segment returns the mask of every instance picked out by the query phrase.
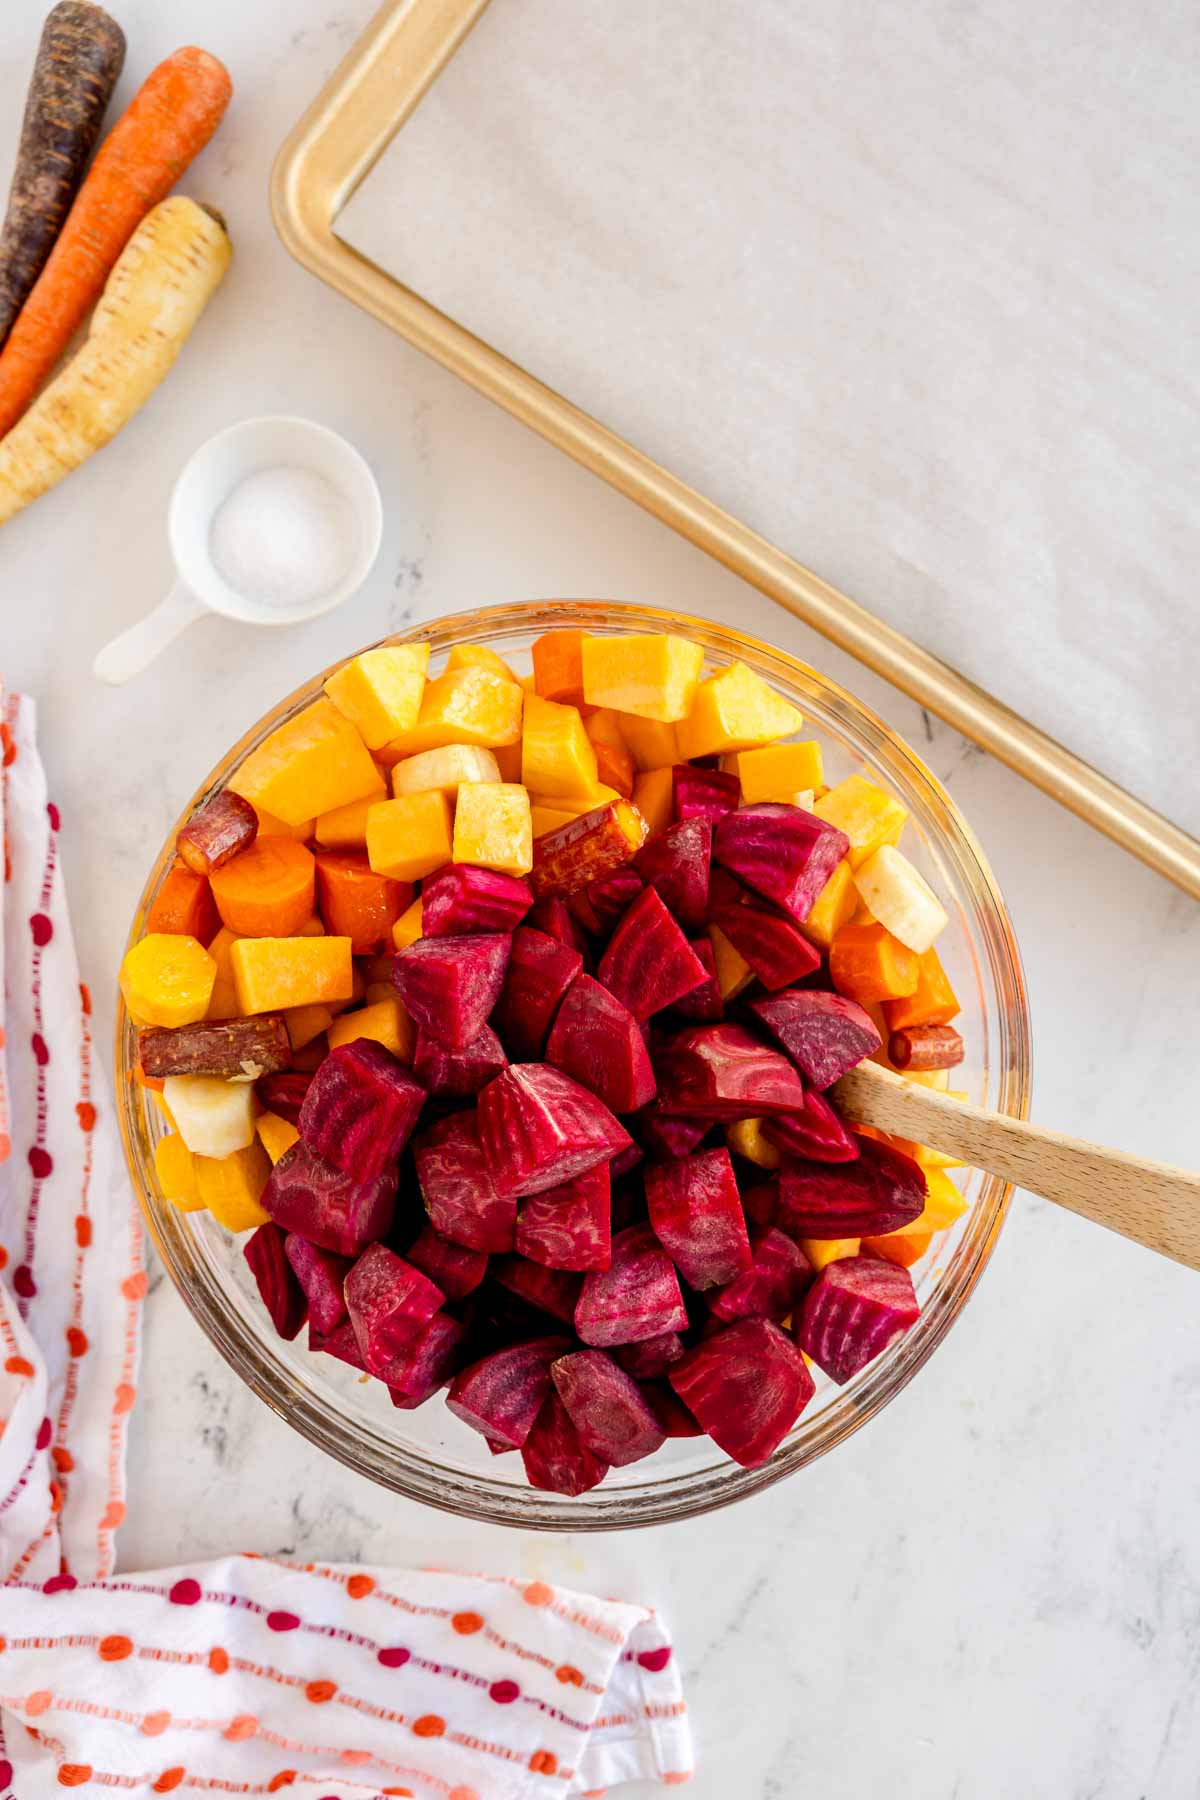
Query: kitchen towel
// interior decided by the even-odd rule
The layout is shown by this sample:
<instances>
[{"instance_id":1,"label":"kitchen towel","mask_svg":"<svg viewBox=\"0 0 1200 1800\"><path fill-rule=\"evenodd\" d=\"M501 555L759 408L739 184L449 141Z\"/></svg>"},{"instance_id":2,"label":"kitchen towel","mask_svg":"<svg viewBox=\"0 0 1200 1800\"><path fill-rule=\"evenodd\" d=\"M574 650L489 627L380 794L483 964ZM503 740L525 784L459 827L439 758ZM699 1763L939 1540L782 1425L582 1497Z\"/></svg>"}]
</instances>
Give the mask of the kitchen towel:
<instances>
[{"instance_id":1,"label":"kitchen towel","mask_svg":"<svg viewBox=\"0 0 1200 1800\"><path fill-rule=\"evenodd\" d=\"M1200 545L1200 404L1193 344L1200 241L1194 174L1200 154L1200 15L1195 8L1031 0L742 0L668 0L614 7L610 0L510 0L490 8L339 218L339 236L784 549L1192 831L1200 832L1199 612L1192 595ZM625 595L688 607L687 593Z\"/></svg>"},{"instance_id":2,"label":"kitchen towel","mask_svg":"<svg viewBox=\"0 0 1200 1800\"><path fill-rule=\"evenodd\" d=\"M3 701L3 1009L0 1021L0 1351L0 1800L50 1800L73 1788L88 1793L267 1795L292 1787L319 1800L371 1800L382 1793L424 1800L558 1800L570 1791L596 1793L638 1779L682 1785L693 1767L687 1714L670 1639L651 1609L533 1582L438 1571L313 1564L246 1555L145 1573L114 1575L114 1533L124 1517L124 1440L136 1393L140 1308L146 1290L137 1213L123 1165L103 1072L92 1055L89 994L79 982L58 855L60 821L37 757L33 703L12 695Z\"/></svg>"}]
</instances>

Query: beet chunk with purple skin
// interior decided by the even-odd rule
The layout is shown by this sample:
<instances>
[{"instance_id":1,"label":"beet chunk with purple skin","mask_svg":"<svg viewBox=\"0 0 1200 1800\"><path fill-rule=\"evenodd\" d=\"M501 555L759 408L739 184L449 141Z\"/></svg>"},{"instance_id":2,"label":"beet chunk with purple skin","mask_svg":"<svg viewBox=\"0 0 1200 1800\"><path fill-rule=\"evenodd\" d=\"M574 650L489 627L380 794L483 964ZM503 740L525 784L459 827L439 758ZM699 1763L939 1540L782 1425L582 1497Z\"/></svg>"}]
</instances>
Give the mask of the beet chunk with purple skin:
<instances>
[{"instance_id":1,"label":"beet chunk with purple skin","mask_svg":"<svg viewBox=\"0 0 1200 1800\"><path fill-rule=\"evenodd\" d=\"M909 1270L885 1260L862 1255L829 1263L810 1288L795 1326L796 1343L836 1382L842 1385L885 1349L894 1337L915 1323L920 1312Z\"/></svg>"},{"instance_id":2,"label":"beet chunk with purple skin","mask_svg":"<svg viewBox=\"0 0 1200 1800\"><path fill-rule=\"evenodd\" d=\"M603 1348L655 1338L669 1331L687 1331L689 1322L674 1265L648 1225L633 1225L613 1236L611 1268L587 1274L575 1315L576 1333L587 1346Z\"/></svg>"},{"instance_id":3,"label":"beet chunk with purple skin","mask_svg":"<svg viewBox=\"0 0 1200 1800\"><path fill-rule=\"evenodd\" d=\"M795 1423L816 1389L800 1351L777 1325L765 1319L746 1319L717 1331L694 1348L667 1374L671 1387L721 1449L744 1467L755 1468L766 1462Z\"/></svg>"},{"instance_id":4,"label":"beet chunk with purple skin","mask_svg":"<svg viewBox=\"0 0 1200 1800\"><path fill-rule=\"evenodd\" d=\"M396 1199L396 1174L390 1167L369 1182L359 1182L314 1154L303 1142L297 1142L275 1163L261 1198L262 1207L280 1227L338 1255L352 1258L368 1243L386 1236L394 1218Z\"/></svg>"},{"instance_id":5,"label":"beet chunk with purple skin","mask_svg":"<svg viewBox=\"0 0 1200 1800\"><path fill-rule=\"evenodd\" d=\"M912 1159L873 1138L859 1138L861 1155L853 1162L830 1164L785 1157L779 1173L779 1226L793 1236L823 1239L880 1236L901 1228L919 1217L927 1199L924 1173Z\"/></svg>"},{"instance_id":6,"label":"beet chunk with purple skin","mask_svg":"<svg viewBox=\"0 0 1200 1800\"><path fill-rule=\"evenodd\" d=\"M453 1380L447 1402L451 1412L486 1437L512 1448L521 1448L551 1387L550 1367L553 1362L570 1348L570 1340L553 1334L524 1341L490 1353L459 1372Z\"/></svg>"},{"instance_id":7,"label":"beet chunk with purple skin","mask_svg":"<svg viewBox=\"0 0 1200 1800\"><path fill-rule=\"evenodd\" d=\"M523 925L514 933L508 969L502 991L492 1016L494 1026L513 1060L532 1060L541 1056L548 1032L560 1002L582 969L582 957L576 949L541 931Z\"/></svg>"},{"instance_id":8,"label":"beet chunk with purple skin","mask_svg":"<svg viewBox=\"0 0 1200 1800\"><path fill-rule=\"evenodd\" d=\"M763 986L772 991L783 989L820 968L821 955L792 921L762 907L740 903L718 907L713 916L713 921L750 967Z\"/></svg>"},{"instance_id":9,"label":"beet chunk with purple skin","mask_svg":"<svg viewBox=\"0 0 1200 1800\"><path fill-rule=\"evenodd\" d=\"M691 1287L701 1290L727 1283L751 1265L751 1250L738 1188L728 1150L721 1147L648 1168L644 1179L651 1227Z\"/></svg>"},{"instance_id":10,"label":"beet chunk with purple skin","mask_svg":"<svg viewBox=\"0 0 1200 1800\"><path fill-rule=\"evenodd\" d=\"M256 1230L244 1245L244 1256L253 1274L261 1297L277 1333L287 1341L295 1338L306 1318L308 1307L306 1296L295 1276L285 1252L285 1235L273 1221L267 1221Z\"/></svg>"},{"instance_id":11,"label":"beet chunk with purple skin","mask_svg":"<svg viewBox=\"0 0 1200 1800\"><path fill-rule=\"evenodd\" d=\"M749 1009L786 1052L809 1085L823 1091L867 1057L874 1055L880 1049L881 1037L867 1012L850 998L818 989L793 989L750 1000Z\"/></svg>"},{"instance_id":12,"label":"beet chunk with purple skin","mask_svg":"<svg viewBox=\"0 0 1200 1800\"><path fill-rule=\"evenodd\" d=\"M655 888L647 887L625 914L613 934L597 968L597 979L640 1020L672 1004L706 979L706 970L693 951L683 930L672 916Z\"/></svg>"},{"instance_id":13,"label":"beet chunk with purple skin","mask_svg":"<svg viewBox=\"0 0 1200 1800\"><path fill-rule=\"evenodd\" d=\"M737 776L714 768L697 767L691 764L679 764L673 768L673 808L676 821L689 822L697 819L708 822L715 821L737 808L741 797L741 785Z\"/></svg>"},{"instance_id":14,"label":"beet chunk with purple skin","mask_svg":"<svg viewBox=\"0 0 1200 1800\"><path fill-rule=\"evenodd\" d=\"M797 1243L780 1230L769 1226L751 1239L751 1266L709 1297L713 1317L728 1323L747 1317L765 1317L779 1322L791 1315L813 1278L813 1270L808 1258Z\"/></svg>"},{"instance_id":15,"label":"beet chunk with purple skin","mask_svg":"<svg viewBox=\"0 0 1200 1800\"><path fill-rule=\"evenodd\" d=\"M712 839L712 825L708 819L701 817L674 824L648 841L637 854L636 868L646 884L655 888L664 903L686 933L698 933L705 925L709 899Z\"/></svg>"},{"instance_id":16,"label":"beet chunk with purple skin","mask_svg":"<svg viewBox=\"0 0 1200 1800\"><path fill-rule=\"evenodd\" d=\"M547 1063L512 1064L483 1090L478 1101L479 1136L498 1192L509 1195L535 1194L563 1184L626 1149L631 1140L610 1110L592 1092Z\"/></svg>"},{"instance_id":17,"label":"beet chunk with purple skin","mask_svg":"<svg viewBox=\"0 0 1200 1800\"><path fill-rule=\"evenodd\" d=\"M468 864L448 864L422 882L422 932L425 937L510 932L518 925L533 903L532 891L524 878Z\"/></svg>"},{"instance_id":18,"label":"beet chunk with purple skin","mask_svg":"<svg viewBox=\"0 0 1200 1800\"><path fill-rule=\"evenodd\" d=\"M845 1125L823 1093L813 1089L806 1092L804 1107L796 1112L777 1115L764 1121L764 1132L769 1141L782 1151L813 1161L837 1163L855 1161L860 1157L860 1141Z\"/></svg>"},{"instance_id":19,"label":"beet chunk with purple skin","mask_svg":"<svg viewBox=\"0 0 1200 1800\"><path fill-rule=\"evenodd\" d=\"M359 1039L331 1051L318 1068L303 1100L298 1123L299 1136L308 1149L362 1184L374 1180L398 1160L415 1125L426 1095L404 1066L380 1044L368 1039Z\"/></svg>"},{"instance_id":20,"label":"beet chunk with purple skin","mask_svg":"<svg viewBox=\"0 0 1200 1800\"><path fill-rule=\"evenodd\" d=\"M511 936L504 933L477 933L455 936L420 938L392 959L392 980L414 1022L449 1051L461 1051L478 1037L500 995L509 961Z\"/></svg>"},{"instance_id":21,"label":"beet chunk with purple skin","mask_svg":"<svg viewBox=\"0 0 1200 1800\"><path fill-rule=\"evenodd\" d=\"M417 1175L430 1223L444 1237L473 1250L491 1253L512 1250L515 1239L517 1206L514 1195L498 1195L481 1142L476 1113L462 1112L436 1122L414 1142L413 1151Z\"/></svg>"},{"instance_id":22,"label":"beet chunk with purple skin","mask_svg":"<svg viewBox=\"0 0 1200 1800\"><path fill-rule=\"evenodd\" d=\"M587 1349L559 1358L551 1367L552 1381L585 1446L613 1467L627 1466L659 1450L666 1436L634 1379L601 1349Z\"/></svg>"},{"instance_id":23,"label":"beet chunk with purple skin","mask_svg":"<svg viewBox=\"0 0 1200 1800\"><path fill-rule=\"evenodd\" d=\"M564 997L548 1039L545 1054L547 1061L590 1089L614 1113L632 1112L654 1099L656 1087L653 1069L640 1026L631 1012L600 983L580 973Z\"/></svg>"},{"instance_id":24,"label":"beet chunk with purple skin","mask_svg":"<svg viewBox=\"0 0 1200 1800\"><path fill-rule=\"evenodd\" d=\"M799 925L804 922L834 869L850 849L846 835L813 814L790 804L763 802L725 814L714 827L713 860L730 872L738 881L778 907Z\"/></svg>"}]
</instances>

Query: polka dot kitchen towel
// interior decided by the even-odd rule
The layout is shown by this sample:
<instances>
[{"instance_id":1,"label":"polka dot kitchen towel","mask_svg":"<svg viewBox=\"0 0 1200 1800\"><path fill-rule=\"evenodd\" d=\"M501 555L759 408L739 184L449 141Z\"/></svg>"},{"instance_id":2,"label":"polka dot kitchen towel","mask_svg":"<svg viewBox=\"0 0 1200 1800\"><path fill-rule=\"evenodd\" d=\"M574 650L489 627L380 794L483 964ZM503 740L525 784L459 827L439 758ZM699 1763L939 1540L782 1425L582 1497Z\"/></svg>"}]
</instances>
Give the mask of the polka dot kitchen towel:
<instances>
[{"instance_id":1,"label":"polka dot kitchen towel","mask_svg":"<svg viewBox=\"0 0 1200 1800\"><path fill-rule=\"evenodd\" d=\"M291 1790L325 1800L407 1795L416 1800L558 1800L568 1793L600 1793L637 1779L682 1786L693 1767L686 1711L670 1642L651 1610L532 1583L455 1573L290 1563L256 1555L139 1574L114 1574L114 1535L124 1515L124 1436L136 1393L139 1317L145 1287L140 1234L74 953L58 859L59 824L36 753L33 703L11 695L3 704L3 1010L0 1014L0 1702L0 1800L48 1800L68 1789L91 1794L258 1796Z\"/></svg>"}]
</instances>

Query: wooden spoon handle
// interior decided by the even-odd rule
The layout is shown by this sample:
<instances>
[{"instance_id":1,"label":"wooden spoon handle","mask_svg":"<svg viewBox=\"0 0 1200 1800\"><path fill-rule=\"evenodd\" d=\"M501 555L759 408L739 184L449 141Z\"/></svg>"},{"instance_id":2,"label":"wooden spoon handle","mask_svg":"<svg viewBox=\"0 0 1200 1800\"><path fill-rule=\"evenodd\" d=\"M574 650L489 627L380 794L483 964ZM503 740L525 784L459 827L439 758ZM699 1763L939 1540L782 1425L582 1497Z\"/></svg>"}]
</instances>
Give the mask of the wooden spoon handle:
<instances>
[{"instance_id":1,"label":"wooden spoon handle","mask_svg":"<svg viewBox=\"0 0 1200 1800\"><path fill-rule=\"evenodd\" d=\"M1075 1213L1192 1268L1200 1268L1200 1175L1080 1140L981 1108L909 1082L874 1063L863 1063L834 1086L833 1095L848 1119L924 1144L1057 1203Z\"/></svg>"}]
</instances>

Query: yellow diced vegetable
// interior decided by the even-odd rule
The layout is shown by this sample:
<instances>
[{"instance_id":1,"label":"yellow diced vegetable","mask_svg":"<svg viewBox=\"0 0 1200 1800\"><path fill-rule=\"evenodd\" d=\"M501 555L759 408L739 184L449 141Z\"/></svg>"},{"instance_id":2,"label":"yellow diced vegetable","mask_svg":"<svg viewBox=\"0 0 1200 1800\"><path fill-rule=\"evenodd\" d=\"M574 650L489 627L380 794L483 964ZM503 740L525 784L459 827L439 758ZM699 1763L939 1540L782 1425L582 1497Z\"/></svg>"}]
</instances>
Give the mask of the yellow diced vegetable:
<instances>
[{"instance_id":1,"label":"yellow diced vegetable","mask_svg":"<svg viewBox=\"0 0 1200 1800\"><path fill-rule=\"evenodd\" d=\"M196 1176L201 1199L214 1218L229 1231L239 1234L267 1222L268 1215L261 1205L261 1196L270 1174L271 1161L261 1142L255 1138L250 1144L217 1160L201 1155L196 1158Z\"/></svg>"},{"instance_id":2,"label":"yellow diced vegetable","mask_svg":"<svg viewBox=\"0 0 1200 1800\"><path fill-rule=\"evenodd\" d=\"M739 661L701 682L688 715L678 728L679 749L685 760L718 752L739 751L770 743L797 730L803 719L798 710L755 672ZM807 781L795 781L792 788L810 785Z\"/></svg>"},{"instance_id":3,"label":"yellow diced vegetable","mask_svg":"<svg viewBox=\"0 0 1200 1800\"><path fill-rule=\"evenodd\" d=\"M674 724L627 715L622 718L622 731L638 772L648 772L672 767L683 760L678 741L677 729Z\"/></svg>"},{"instance_id":4,"label":"yellow diced vegetable","mask_svg":"<svg viewBox=\"0 0 1200 1800\"><path fill-rule=\"evenodd\" d=\"M539 803L531 804L531 825L532 835L535 840L569 823L580 815L574 811L563 811L551 805Z\"/></svg>"},{"instance_id":5,"label":"yellow diced vegetable","mask_svg":"<svg viewBox=\"0 0 1200 1800\"><path fill-rule=\"evenodd\" d=\"M355 987L350 937L328 935L319 937L241 939L233 946L232 961L241 1015L319 1004L328 1006L351 998Z\"/></svg>"},{"instance_id":6,"label":"yellow diced vegetable","mask_svg":"<svg viewBox=\"0 0 1200 1800\"><path fill-rule=\"evenodd\" d=\"M583 695L588 704L667 723L684 719L692 708L703 664L702 647L674 634L655 633L597 637L585 636L582 643ZM637 757L632 741L628 746Z\"/></svg>"},{"instance_id":7,"label":"yellow diced vegetable","mask_svg":"<svg viewBox=\"0 0 1200 1800\"><path fill-rule=\"evenodd\" d=\"M606 744L616 749L629 749L622 718L613 708L595 708L584 720L584 728L593 745Z\"/></svg>"},{"instance_id":8,"label":"yellow diced vegetable","mask_svg":"<svg viewBox=\"0 0 1200 1800\"><path fill-rule=\"evenodd\" d=\"M623 798L616 790L602 783L598 783L593 791L586 794L578 793L566 795L548 796L532 790L529 795L531 807L544 807L563 813L569 818L578 817Z\"/></svg>"},{"instance_id":9,"label":"yellow diced vegetable","mask_svg":"<svg viewBox=\"0 0 1200 1800\"><path fill-rule=\"evenodd\" d=\"M197 1157L222 1158L253 1142L257 1104L252 1083L245 1081L228 1081L220 1077L197 1075L178 1075L165 1078L163 1093L184 1144Z\"/></svg>"},{"instance_id":10,"label":"yellow diced vegetable","mask_svg":"<svg viewBox=\"0 0 1200 1800\"><path fill-rule=\"evenodd\" d=\"M450 669L427 683L418 719L412 728L396 736L383 750L384 759L393 763L400 757L461 742L489 748L514 743L520 738L524 694L518 683L477 665Z\"/></svg>"},{"instance_id":11,"label":"yellow diced vegetable","mask_svg":"<svg viewBox=\"0 0 1200 1800\"><path fill-rule=\"evenodd\" d=\"M598 787L596 753L577 708L547 700L536 694L526 698L523 723L521 781L528 790L551 800L558 796L589 795Z\"/></svg>"},{"instance_id":12,"label":"yellow diced vegetable","mask_svg":"<svg viewBox=\"0 0 1200 1800\"><path fill-rule=\"evenodd\" d=\"M364 1003L371 1004L383 1000L390 1000L394 996L396 991L390 980L386 981L375 980L367 982L364 995Z\"/></svg>"},{"instance_id":13,"label":"yellow diced vegetable","mask_svg":"<svg viewBox=\"0 0 1200 1800\"><path fill-rule=\"evenodd\" d=\"M762 1168L772 1170L779 1167L782 1161L780 1150L764 1135L762 1118L750 1118L733 1122L726 1126L725 1137L729 1150Z\"/></svg>"},{"instance_id":14,"label":"yellow diced vegetable","mask_svg":"<svg viewBox=\"0 0 1200 1800\"><path fill-rule=\"evenodd\" d=\"M309 1004L290 1008L283 1015L288 1032L290 1044L293 1051L301 1049L328 1029L333 1020L334 1015L327 1005L321 1004Z\"/></svg>"},{"instance_id":15,"label":"yellow diced vegetable","mask_svg":"<svg viewBox=\"0 0 1200 1800\"><path fill-rule=\"evenodd\" d=\"M367 848L370 867L378 873L398 880L413 881L424 877L451 860L452 848L451 808L445 794L437 790L411 794L375 805L368 815Z\"/></svg>"},{"instance_id":16,"label":"yellow diced vegetable","mask_svg":"<svg viewBox=\"0 0 1200 1800\"><path fill-rule=\"evenodd\" d=\"M853 880L853 873L849 860L844 858L835 868L817 898L806 920L801 923L800 930L815 944L827 951L837 932L851 920L858 903L858 895Z\"/></svg>"},{"instance_id":17,"label":"yellow diced vegetable","mask_svg":"<svg viewBox=\"0 0 1200 1800\"><path fill-rule=\"evenodd\" d=\"M156 1175L164 1198L184 1212L203 1208L196 1177L193 1155L177 1132L172 1132L157 1140L154 1151Z\"/></svg>"},{"instance_id":18,"label":"yellow diced vegetable","mask_svg":"<svg viewBox=\"0 0 1200 1800\"><path fill-rule=\"evenodd\" d=\"M497 652L485 645L455 645L449 652L445 670L450 671L466 667L482 667L510 681L517 680L513 670Z\"/></svg>"},{"instance_id":19,"label":"yellow diced vegetable","mask_svg":"<svg viewBox=\"0 0 1200 1800\"><path fill-rule=\"evenodd\" d=\"M428 644L407 644L370 649L353 658L326 681L325 692L342 713L355 726L369 749L377 749L411 729L417 723L426 682L430 651Z\"/></svg>"},{"instance_id":20,"label":"yellow diced vegetable","mask_svg":"<svg viewBox=\"0 0 1200 1800\"><path fill-rule=\"evenodd\" d=\"M949 922L947 913L924 878L908 859L891 844L881 847L856 870L855 883L859 894L875 919L901 943L919 956L928 951Z\"/></svg>"},{"instance_id":21,"label":"yellow diced vegetable","mask_svg":"<svg viewBox=\"0 0 1200 1800\"><path fill-rule=\"evenodd\" d=\"M860 775L853 775L832 787L814 803L813 810L818 816L844 833L850 841L849 862L856 871L880 846L897 843L907 819L907 809L884 790Z\"/></svg>"},{"instance_id":22,"label":"yellow diced vegetable","mask_svg":"<svg viewBox=\"0 0 1200 1800\"><path fill-rule=\"evenodd\" d=\"M124 1000L136 1023L143 1025L173 1027L204 1020L210 1003L217 972L217 963L196 938L178 933L150 933L129 949L121 965L119 983Z\"/></svg>"},{"instance_id":23,"label":"yellow diced vegetable","mask_svg":"<svg viewBox=\"0 0 1200 1800\"><path fill-rule=\"evenodd\" d=\"M272 1164L277 1163L284 1154L298 1141L299 1135L297 1128L289 1120L269 1111L261 1114L256 1121L256 1133L267 1152Z\"/></svg>"},{"instance_id":24,"label":"yellow diced vegetable","mask_svg":"<svg viewBox=\"0 0 1200 1800\"><path fill-rule=\"evenodd\" d=\"M632 795L633 803L646 819L651 837L672 824L674 813L674 794L673 767L666 767L645 771L635 777Z\"/></svg>"},{"instance_id":25,"label":"yellow diced vegetable","mask_svg":"<svg viewBox=\"0 0 1200 1800\"><path fill-rule=\"evenodd\" d=\"M935 1231L939 1231L951 1225L967 1211L968 1203L953 1182L940 1166L924 1166L927 1191L927 1198L922 1218L923 1222Z\"/></svg>"},{"instance_id":26,"label":"yellow diced vegetable","mask_svg":"<svg viewBox=\"0 0 1200 1800\"><path fill-rule=\"evenodd\" d=\"M324 695L298 715L277 728L249 755L227 784L258 808L265 807L288 824L295 825L352 802L385 792L385 784L359 732Z\"/></svg>"},{"instance_id":27,"label":"yellow diced vegetable","mask_svg":"<svg viewBox=\"0 0 1200 1800\"><path fill-rule=\"evenodd\" d=\"M776 744L738 752L729 757L730 771L736 774L741 782L743 804L790 801L796 792L821 787L824 783L822 749L817 741L808 741L794 744ZM726 759L722 758L722 767L726 768Z\"/></svg>"},{"instance_id":28,"label":"yellow diced vegetable","mask_svg":"<svg viewBox=\"0 0 1200 1800\"><path fill-rule=\"evenodd\" d=\"M907 1069L902 1072L905 1080L938 1091L945 1092L949 1090L949 1069L943 1068L931 1070L915 1070ZM885 1045L888 1037L886 1019L881 1017L879 1024Z\"/></svg>"},{"instance_id":29,"label":"yellow diced vegetable","mask_svg":"<svg viewBox=\"0 0 1200 1800\"><path fill-rule=\"evenodd\" d=\"M525 788L519 784L467 783L460 785L454 823L452 853L454 862L471 864L514 875L524 875L531 870L533 837L530 800Z\"/></svg>"},{"instance_id":30,"label":"yellow diced vegetable","mask_svg":"<svg viewBox=\"0 0 1200 1800\"><path fill-rule=\"evenodd\" d=\"M238 1016L238 1007L230 957L231 948L238 935L223 926L208 946L208 952L216 964L216 973L207 1011L206 1018L214 1020L225 1020Z\"/></svg>"},{"instance_id":31,"label":"yellow diced vegetable","mask_svg":"<svg viewBox=\"0 0 1200 1800\"><path fill-rule=\"evenodd\" d=\"M318 916L314 915L304 923L294 935L298 937L320 937L326 935L323 921Z\"/></svg>"},{"instance_id":32,"label":"yellow diced vegetable","mask_svg":"<svg viewBox=\"0 0 1200 1800\"><path fill-rule=\"evenodd\" d=\"M423 792L440 791L453 801L462 782L484 783L500 781L501 775L496 756L491 750L470 744L452 744L404 758L392 767L392 789L396 797Z\"/></svg>"},{"instance_id":33,"label":"yellow diced vegetable","mask_svg":"<svg viewBox=\"0 0 1200 1800\"><path fill-rule=\"evenodd\" d=\"M366 817L371 805L377 803L376 797L372 796L349 803L321 815L315 822L315 836L320 845L328 849L351 849L364 847L366 839Z\"/></svg>"},{"instance_id":34,"label":"yellow diced vegetable","mask_svg":"<svg viewBox=\"0 0 1200 1800\"><path fill-rule=\"evenodd\" d=\"M518 783L521 779L522 743L519 739L508 745L495 747L491 753L495 759L499 780L506 783Z\"/></svg>"},{"instance_id":35,"label":"yellow diced vegetable","mask_svg":"<svg viewBox=\"0 0 1200 1800\"><path fill-rule=\"evenodd\" d=\"M717 925L709 925L708 932L714 954L718 986L723 1000L731 1000L741 993L754 979L754 971Z\"/></svg>"},{"instance_id":36,"label":"yellow diced vegetable","mask_svg":"<svg viewBox=\"0 0 1200 1800\"><path fill-rule=\"evenodd\" d=\"M389 997L340 1016L329 1032L329 1044L331 1051L358 1039L368 1038L380 1043L402 1062L411 1063L415 1047L416 1028L398 995L394 993Z\"/></svg>"},{"instance_id":37,"label":"yellow diced vegetable","mask_svg":"<svg viewBox=\"0 0 1200 1800\"><path fill-rule=\"evenodd\" d=\"M289 837L301 842L308 842L314 837L316 820L311 818L292 825L256 804L255 809L258 820L258 836L274 836Z\"/></svg>"},{"instance_id":38,"label":"yellow diced vegetable","mask_svg":"<svg viewBox=\"0 0 1200 1800\"><path fill-rule=\"evenodd\" d=\"M406 948L422 936L422 901L419 895L395 923L392 930L394 948L398 951Z\"/></svg>"},{"instance_id":39,"label":"yellow diced vegetable","mask_svg":"<svg viewBox=\"0 0 1200 1800\"><path fill-rule=\"evenodd\" d=\"M861 1242L858 1238L820 1240L820 1239L803 1238L797 1241L817 1273L834 1261L851 1258L859 1254Z\"/></svg>"}]
</instances>

